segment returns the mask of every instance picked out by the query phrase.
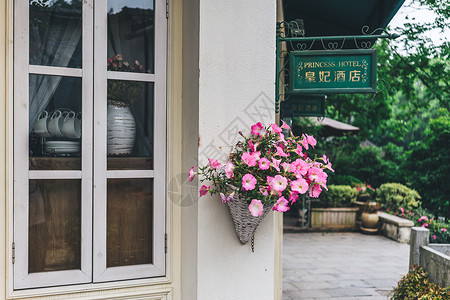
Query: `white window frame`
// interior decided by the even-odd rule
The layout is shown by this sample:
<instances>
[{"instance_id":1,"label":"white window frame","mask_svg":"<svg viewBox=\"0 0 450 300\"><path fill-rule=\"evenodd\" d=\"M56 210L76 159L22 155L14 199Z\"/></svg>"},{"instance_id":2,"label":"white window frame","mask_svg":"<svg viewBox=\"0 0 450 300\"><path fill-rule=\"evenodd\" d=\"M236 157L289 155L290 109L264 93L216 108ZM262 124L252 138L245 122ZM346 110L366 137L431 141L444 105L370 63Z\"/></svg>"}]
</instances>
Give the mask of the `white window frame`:
<instances>
[{"instance_id":1,"label":"white window frame","mask_svg":"<svg viewBox=\"0 0 450 300\"><path fill-rule=\"evenodd\" d=\"M95 83L94 98L104 101L94 101L94 121L97 127L94 133L94 146L96 150L94 154L95 167L94 174L94 216L94 275L94 282L129 279L134 278L146 278L145 274L152 274L152 276L163 276L165 272L165 255L164 251L165 235L165 204L165 187L166 151L166 50L167 22L165 11L166 1L155 0L155 31L154 74L148 74L107 71L105 65L107 58L107 27L101 25L106 21L107 1L96 1L94 44L99 45L94 54L94 65ZM114 170L103 172L96 172L96 170L107 170L106 139L107 79L126 80L137 80L154 83L154 137L153 170ZM134 266L126 266L106 268L106 225L107 203L106 194L107 182L109 178L153 178L154 207L153 212L154 221L153 234L153 264L145 264Z\"/></svg>"},{"instance_id":2,"label":"white window frame","mask_svg":"<svg viewBox=\"0 0 450 300\"><path fill-rule=\"evenodd\" d=\"M107 48L107 0L84 0L82 10L83 25L82 32L83 46L82 69L29 65L29 24L29 0L15 0L14 5L14 144L14 215L13 226L15 250L14 276L14 289L21 289L123 280L164 276L166 272L165 235L166 139L166 77L167 37L166 0L155 0L155 35L154 74L143 74L106 71ZM82 159L81 170L53 171L32 171L28 169L29 157L28 129L29 79L30 74L66 76L82 78ZM63 179L81 179L81 269L28 274L29 179ZM121 170L107 171L106 136L107 79L136 80L154 83L154 137L153 170ZM106 183L108 178L153 178L153 264L106 268Z\"/></svg>"}]
</instances>

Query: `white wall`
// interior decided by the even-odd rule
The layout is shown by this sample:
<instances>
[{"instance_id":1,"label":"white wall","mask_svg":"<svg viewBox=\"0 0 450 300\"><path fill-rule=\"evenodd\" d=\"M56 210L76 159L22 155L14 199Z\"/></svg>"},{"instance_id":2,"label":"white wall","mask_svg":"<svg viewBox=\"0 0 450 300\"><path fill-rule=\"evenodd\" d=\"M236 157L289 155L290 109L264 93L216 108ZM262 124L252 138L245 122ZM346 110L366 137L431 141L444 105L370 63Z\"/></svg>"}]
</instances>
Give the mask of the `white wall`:
<instances>
[{"instance_id":1,"label":"white wall","mask_svg":"<svg viewBox=\"0 0 450 300\"><path fill-rule=\"evenodd\" d=\"M208 0L200 0L199 15L199 111L199 141L198 157L201 166L205 164L207 157L216 157L215 150L221 148L221 154L226 157L234 140L238 138L237 131L248 128L257 121L274 122L275 41L276 17L276 0ZM239 299L252 300L274 299L274 246L273 213L271 212L257 230L255 236L255 253L251 252L250 243L244 246L239 243L227 208L218 197L207 197L198 198L197 215L198 219L197 246L197 299L202 300Z\"/></svg>"}]
</instances>

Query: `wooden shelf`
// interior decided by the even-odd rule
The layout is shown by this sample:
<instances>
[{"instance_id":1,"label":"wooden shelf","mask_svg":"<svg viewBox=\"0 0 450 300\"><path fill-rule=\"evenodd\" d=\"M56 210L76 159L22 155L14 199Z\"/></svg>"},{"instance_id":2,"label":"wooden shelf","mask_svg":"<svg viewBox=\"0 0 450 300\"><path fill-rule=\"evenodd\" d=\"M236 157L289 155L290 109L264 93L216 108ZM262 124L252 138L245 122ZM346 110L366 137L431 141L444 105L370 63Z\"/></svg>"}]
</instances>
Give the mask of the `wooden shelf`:
<instances>
[{"instance_id":1,"label":"wooden shelf","mask_svg":"<svg viewBox=\"0 0 450 300\"><path fill-rule=\"evenodd\" d=\"M30 170L81 170L81 157L30 157L29 162L29 166ZM146 157L108 157L107 160L108 170L151 170L153 167L153 159Z\"/></svg>"},{"instance_id":2,"label":"wooden shelf","mask_svg":"<svg viewBox=\"0 0 450 300\"><path fill-rule=\"evenodd\" d=\"M108 170L149 170L153 169L153 159L146 157L109 157L108 156L107 161Z\"/></svg>"}]
</instances>

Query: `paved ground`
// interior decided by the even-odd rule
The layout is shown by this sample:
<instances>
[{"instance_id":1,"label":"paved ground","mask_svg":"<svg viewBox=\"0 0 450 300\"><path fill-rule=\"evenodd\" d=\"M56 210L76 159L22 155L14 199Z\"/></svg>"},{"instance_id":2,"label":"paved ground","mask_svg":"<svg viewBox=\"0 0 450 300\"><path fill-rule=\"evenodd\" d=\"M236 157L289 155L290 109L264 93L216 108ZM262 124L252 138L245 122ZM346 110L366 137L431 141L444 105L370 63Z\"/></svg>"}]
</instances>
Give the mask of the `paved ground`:
<instances>
[{"instance_id":1,"label":"paved ground","mask_svg":"<svg viewBox=\"0 0 450 300\"><path fill-rule=\"evenodd\" d=\"M401 244L380 236L370 236L359 233L285 233L283 249L283 300L312 299L348 299L352 300L361 299L375 300L387 299L390 292L400 279L408 271L409 251L409 245Z\"/></svg>"}]
</instances>

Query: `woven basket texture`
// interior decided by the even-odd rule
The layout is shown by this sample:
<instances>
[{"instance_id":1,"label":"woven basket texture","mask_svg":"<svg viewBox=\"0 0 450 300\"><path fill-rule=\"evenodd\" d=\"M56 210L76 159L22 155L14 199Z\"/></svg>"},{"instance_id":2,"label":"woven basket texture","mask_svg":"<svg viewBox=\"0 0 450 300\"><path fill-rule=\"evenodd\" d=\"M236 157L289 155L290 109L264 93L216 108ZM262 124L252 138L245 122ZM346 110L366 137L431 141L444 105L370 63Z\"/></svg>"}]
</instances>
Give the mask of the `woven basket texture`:
<instances>
[{"instance_id":1,"label":"woven basket texture","mask_svg":"<svg viewBox=\"0 0 450 300\"><path fill-rule=\"evenodd\" d=\"M264 205L263 215L256 217L250 214L249 208L249 204L246 200L239 196L235 196L235 201L233 202L228 201L227 203L229 208L231 217L233 221L237 235L239 240L242 245L246 244L250 240L258 226L267 214L271 209L271 205Z\"/></svg>"}]
</instances>

